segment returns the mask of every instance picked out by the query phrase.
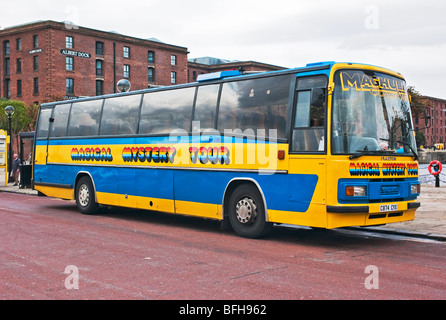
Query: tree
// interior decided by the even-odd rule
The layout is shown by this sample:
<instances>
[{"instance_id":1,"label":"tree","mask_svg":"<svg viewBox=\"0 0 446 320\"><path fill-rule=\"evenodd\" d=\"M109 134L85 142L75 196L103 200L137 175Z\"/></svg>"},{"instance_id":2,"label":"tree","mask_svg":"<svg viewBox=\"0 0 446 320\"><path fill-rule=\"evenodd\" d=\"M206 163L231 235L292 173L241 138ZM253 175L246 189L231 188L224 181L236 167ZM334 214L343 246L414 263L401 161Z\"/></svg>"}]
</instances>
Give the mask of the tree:
<instances>
[{"instance_id":1,"label":"tree","mask_svg":"<svg viewBox=\"0 0 446 320\"><path fill-rule=\"evenodd\" d=\"M8 118L4 111L5 107L9 105L13 106L15 110L13 115L11 124L13 133L17 134L20 132L25 132L32 131L34 128L38 107L37 105L26 106L24 102L20 101L0 99L0 128L8 131L9 122Z\"/></svg>"},{"instance_id":2,"label":"tree","mask_svg":"<svg viewBox=\"0 0 446 320\"><path fill-rule=\"evenodd\" d=\"M429 108L432 107L432 103L427 99L422 96L415 88L414 86L409 86L407 90L410 97L411 97L411 101L410 101L412 116L415 118L424 118L424 112L426 111L427 114L429 114Z\"/></svg>"},{"instance_id":3,"label":"tree","mask_svg":"<svg viewBox=\"0 0 446 320\"><path fill-rule=\"evenodd\" d=\"M19 141L18 141L17 137L20 132L26 132L33 131L35 126L37 115L38 110L38 106L34 105L26 106L24 102L20 101L3 99L3 97L0 101L0 129L3 129L9 133L9 122L8 117L3 110L9 105L14 106L14 113L11 120L12 137L18 150L19 149L18 145Z\"/></svg>"},{"instance_id":4,"label":"tree","mask_svg":"<svg viewBox=\"0 0 446 320\"><path fill-rule=\"evenodd\" d=\"M421 146L425 146L426 144L426 138L424 133L422 132L416 132L416 137L415 135L417 147L419 148Z\"/></svg>"}]
</instances>

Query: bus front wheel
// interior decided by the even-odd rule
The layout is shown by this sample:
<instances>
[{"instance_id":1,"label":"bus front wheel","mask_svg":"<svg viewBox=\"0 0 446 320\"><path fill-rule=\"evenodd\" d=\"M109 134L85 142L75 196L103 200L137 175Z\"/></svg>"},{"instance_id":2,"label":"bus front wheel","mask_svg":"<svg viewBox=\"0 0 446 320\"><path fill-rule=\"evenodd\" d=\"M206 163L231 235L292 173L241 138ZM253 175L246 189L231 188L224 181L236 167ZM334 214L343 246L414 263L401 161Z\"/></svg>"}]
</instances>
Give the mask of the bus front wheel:
<instances>
[{"instance_id":1,"label":"bus front wheel","mask_svg":"<svg viewBox=\"0 0 446 320\"><path fill-rule=\"evenodd\" d=\"M256 187L250 184L242 184L236 188L230 196L228 208L229 210L229 221L234 231L240 236L250 238L259 238L268 234L272 228L272 223L267 222L266 219L265 208L262 197Z\"/></svg>"},{"instance_id":2,"label":"bus front wheel","mask_svg":"<svg viewBox=\"0 0 446 320\"><path fill-rule=\"evenodd\" d=\"M80 179L76 185L76 203L79 210L84 214L94 214L98 212L99 206L95 201L95 194L94 190L93 185L89 177L84 176Z\"/></svg>"}]
</instances>

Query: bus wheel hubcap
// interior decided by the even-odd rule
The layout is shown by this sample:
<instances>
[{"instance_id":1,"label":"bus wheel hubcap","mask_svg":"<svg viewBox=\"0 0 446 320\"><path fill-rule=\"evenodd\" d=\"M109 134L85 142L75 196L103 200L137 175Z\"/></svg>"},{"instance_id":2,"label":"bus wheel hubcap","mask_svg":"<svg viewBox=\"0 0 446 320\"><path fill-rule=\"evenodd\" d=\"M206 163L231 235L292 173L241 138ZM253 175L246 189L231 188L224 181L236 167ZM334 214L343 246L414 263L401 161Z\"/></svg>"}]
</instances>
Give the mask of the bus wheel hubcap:
<instances>
[{"instance_id":1,"label":"bus wheel hubcap","mask_svg":"<svg viewBox=\"0 0 446 320\"><path fill-rule=\"evenodd\" d=\"M249 223L253 223L257 214L257 209L255 204L253 200L249 198L245 197L239 201L238 202L236 206L236 216L239 222L243 224Z\"/></svg>"},{"instance_id":2,"label":"bus wheel hubcap","mask_svg":"<svg viewBox=\"0 0 446 320\"><path fill-rule=\"evenodd\" d=\"M89 191L87 186L86 185L82 185L79 189L79 195L78 193L79 199L79 201L82 206L87 206L89 202Z\"/></svg>"}]
</instances>

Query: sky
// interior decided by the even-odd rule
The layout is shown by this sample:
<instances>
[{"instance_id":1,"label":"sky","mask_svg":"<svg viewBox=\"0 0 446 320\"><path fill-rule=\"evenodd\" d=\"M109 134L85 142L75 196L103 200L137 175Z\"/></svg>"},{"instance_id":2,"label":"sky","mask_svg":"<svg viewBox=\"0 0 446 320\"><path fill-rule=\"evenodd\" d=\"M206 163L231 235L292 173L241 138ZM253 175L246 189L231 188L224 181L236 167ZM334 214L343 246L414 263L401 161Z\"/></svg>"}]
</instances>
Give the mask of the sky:
<instances>
[{"instance_id":1,"label":"sky","mask_svg":"<svg viewBox=\"0 0 446 320\"><path fill-rule=\"evenodd\" d=\"M114 31L126 35L145 39L154 37L165 43L186 47L189 52L188 58L208 56L231 60L245 61L249 60L291 68L303 66L308 63L322 61L357 62L381 66L401 73L406 79L408 86L412 86L423 95L446 99L446 1L434 0L228 0L68 0L2 1L0 13L0 27L3 28L39 20L71 21L74 25L107 31Z\"/></svg>"}]
</instances>

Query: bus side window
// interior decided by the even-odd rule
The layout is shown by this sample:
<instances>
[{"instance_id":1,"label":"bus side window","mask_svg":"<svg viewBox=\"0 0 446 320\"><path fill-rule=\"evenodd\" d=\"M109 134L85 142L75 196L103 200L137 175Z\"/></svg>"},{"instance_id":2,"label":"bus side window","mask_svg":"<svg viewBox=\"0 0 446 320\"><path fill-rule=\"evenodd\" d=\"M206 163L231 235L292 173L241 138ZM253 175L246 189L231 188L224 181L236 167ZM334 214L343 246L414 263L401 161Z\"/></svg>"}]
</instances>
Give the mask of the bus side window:
<instances>
[{"instance_id":1,"label":"bus side window","mask_svg":"<svg viewBox=\"0 0 446 320\"><path fill-rule=\"evenodd\" d=\"M72 105L70 118L68 126L68 136L82 136L97 135L98 133L100 117L101 117L101 112L103 101L101 98L100 100L96 100L80 102L74 102Z\"/></svg>"},{"instance_id":2,"label":"bus side window","mask_svg":"<svg viewBox=\"0 0 446 320\"><path fill-rule=\"evenodd\" d=\"M326 108L325 106L326 96L325 92L326 78L321 76L299 79L298 86L296 107L294 113L294 117L292 141L292 150L300 152L320 152L325 151L325 143L324 139L325 125L325 116Z\"/></svg>"},{"instance_id":3,"label":"bus side window","mask_svg":"<svg viewBox=\"0 0 446 320\"><path fill-rule=\"evenodd\" d=\"M277 132L277 138L287 138L285 127L286 127L286 117L288 110L288 102L290 83L291 79L289 75L280 75L277 76L241 81L228 82L223 84L220 102L218 118L218 127L219 131L230 130L236 131L237 129L247 135L250 133L262 137L266 136L275 138Z\"/></svg>"},{"instance_id":4,"label":"bus side window","mask_svg":"<svg viewBox=\"0 0 446 320\"><path fill-rule=\"evenodd\" d=\"M70 110L71 104L63 104L59 105L56 105L54 109L52 117L54 120L50 125L50 137L64 137L66 134L68 118Z\"/></svg>"},{"instance_id":5,"label":"bus side window","mask_svg":"<svg viewBox=\"0 0 446 320\"><path fill-rule=\"evenodd\" d=\"M140 103L141 103L141 94L115 97L106 99L104 104L100 130L100 135L127 134L132 134L136 133L138 123Z\"/></svg>"},{"instance_id":6,"label":"bus side window","mask_svg":"<svg viewBox=\"0 0 446 320\"><path fill-rule=\"evenodd\" d=\"M210 128L214 129L215 114L218 96L220 85L219 84L215 85L211 85L203 86L198 87L197 99L196 99L193 122L193 131L202 131Z\"/></svg>"},{"instance_id":7,"label":"bus side window","mask_svg":"<svg viewBox=\"0 0 446 320\"><path fill-rule=\"evenodd\" d=\"M139 134L167 134L176 129L181 129L185 131L190 131L191 120L192 116L192 109L195 92L195 87L191 87L175 90L170 90L145 93L142 103L140 120L139 127L140 125Z\"/></svg>"},{"instance_id":8,"label":"bus side window","mask_svg":"<svg viewBox=\"0 0 446 320\"><path fill-rule=\"evenodd\" d=\"M38 121L38 126L36 134L36 138L42 138L46 139L48 138L48 134L51 114L53 109L51 108L44 108L46 109L41 109Z\"/></svg>"}]
</instances>

